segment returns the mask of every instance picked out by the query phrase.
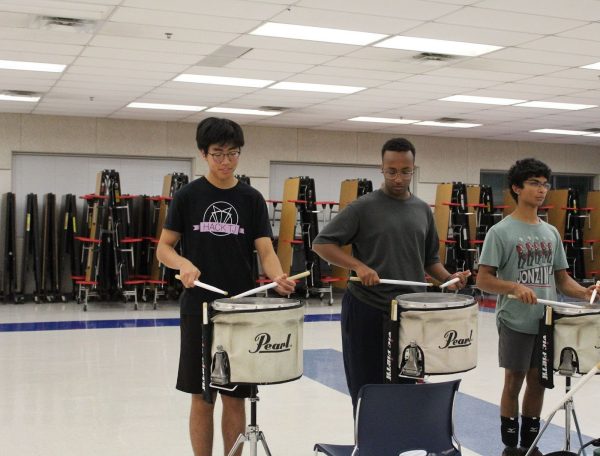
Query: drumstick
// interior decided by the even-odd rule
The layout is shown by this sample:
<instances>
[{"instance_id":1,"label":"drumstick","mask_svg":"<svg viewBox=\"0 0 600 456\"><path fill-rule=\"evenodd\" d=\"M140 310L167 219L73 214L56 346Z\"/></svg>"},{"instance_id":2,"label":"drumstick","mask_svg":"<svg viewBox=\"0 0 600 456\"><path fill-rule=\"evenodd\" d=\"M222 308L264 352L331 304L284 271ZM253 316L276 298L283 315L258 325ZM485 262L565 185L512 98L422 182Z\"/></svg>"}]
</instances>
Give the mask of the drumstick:
<instances>
[{"instance_id":1,"label":"drumstick","mask_svg":"<svg viewBox=\"0 0 600 456\"><path fill-rule=\"evenodd\" d=\"M275 282L274 282L261 286L260 286L231 297L231 299L236 299L254 294L270 289L275 288L279 285ZM302 278L310 275L310 271L304 271L304 272L288 277L289 280L294 280Z\"/></svg>"},{"instance_id":2,"label":"drumstick","mask_svg":"<svg viewBox=\"0 0 600 456\"><path fill-rule=\"evenodd\" d=\"M422 282L409 281L389 279L380 279L378 283L385 284L399 285L412 286L425 286L429 287L434 285L432 283ZM359 277L353 276L349 278L350 281L359 282L362 280Z\"/></svg>"},{"instance_id":3,"label":"drumstick","mask_svg":"<svg viewBox=\"0 0 600 456\"><path fill-rule=\"evenodd\" d=\"M597 288L595 288L592 293L592 295L589 303L592 304L594 303L597 293ZM600 280L596 282L596 287L600 285Z\"/></svg>"},{"instance_id":4,"label":"drumstick","mask_svg":"<svg viewBox=\"0 0 600 456\"><path fill-rule=\"evenodd\" d=\"M224 295L228 295L228 292L202 282L196 280L193 282L195 286ZM175 277L176 279L181 280L180 274L176 274Z\"/></svg>"},{"instance_id":5,"label":"drumstick","mask_svg":"<svg viewBox=\"0 0 600 456\"><path fill-rule=\"evenodd\" d=\"M538 303L546 305L553 307L562 308L569 308L582 309L586 307L584 306L583 306L567 303L550 300L542 299L537 298ZM514 295L510 295L509 293L508 298L513 299L519 299Z\"/></svg>"},{"instance_id":6,"label":"drumstick","mask_svg":"<svg viewBox=\"0 0 600 456\"><path fill-rule=\"evenodd\" d=\"M439 286L440 289L443 289L460 281L460 277L456 277L444 283ZM471 276L471 272L469 270L469 273L465 276L467 277Z\"/></svg>"}]
</instances>

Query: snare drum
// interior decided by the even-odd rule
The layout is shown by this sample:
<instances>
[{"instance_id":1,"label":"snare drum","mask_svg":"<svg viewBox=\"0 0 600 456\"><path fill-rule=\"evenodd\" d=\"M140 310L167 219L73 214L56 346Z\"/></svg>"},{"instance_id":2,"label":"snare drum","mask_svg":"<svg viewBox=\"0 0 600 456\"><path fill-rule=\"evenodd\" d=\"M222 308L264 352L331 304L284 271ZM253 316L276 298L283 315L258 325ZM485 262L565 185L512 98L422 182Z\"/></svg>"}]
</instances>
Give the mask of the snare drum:
<instances>
[{"instance_id":1,"label":"snare drum","mask_svg":"<svg viewBox=\"0 0 600 456\"><path fill-rule=\"evenodd\" d=\"M553 366L555 370L559 370L561 353L566 347L575 350L578 361L578 372L584 374L590 371L600 360L600 309L588 309L554 308L554 364Z\"/></svg>"},{"instance_id":2,"label":"snare drum","mask_svg":"<svg viewBox=\"0 0 600 456\"><path fill-rule=\"evenodd\" d=\"M412 347L417 347L422 355L423 373L429 375L451 374L470 370L477 367L478 316L478 306L473 297L458 294L440 293L414 293L397 296L399 315L399 360L401 364L406 357L404 354Z\"/></svg>"},{"instance_id":3,"label":"snare drum","mask_svg":"<svg viewBox=\"0 0 600 456\"><path fill-rule=\"evenodd\" d=\"M283 298L266 298L248 297L238 299L224 299L214 301L211 306L213 311L211 316L212 330L211 353L213 357L217 351L226 353L229 366L229 382L233 384L274 384L295 380L303 375L303 335L304 303Z\"/></svg>"}]
</instances>

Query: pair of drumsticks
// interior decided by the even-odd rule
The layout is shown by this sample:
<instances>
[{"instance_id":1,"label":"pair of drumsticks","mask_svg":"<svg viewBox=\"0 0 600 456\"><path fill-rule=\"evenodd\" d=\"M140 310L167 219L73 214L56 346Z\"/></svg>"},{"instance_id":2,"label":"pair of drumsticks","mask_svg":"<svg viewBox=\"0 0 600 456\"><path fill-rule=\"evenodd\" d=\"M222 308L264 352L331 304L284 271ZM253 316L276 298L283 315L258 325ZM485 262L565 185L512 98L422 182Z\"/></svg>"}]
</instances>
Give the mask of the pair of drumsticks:
<instances>
[{"instance_id":1,"label":"pair of drumsticks","mask_svg":"<svg viewBox=\"0 0 600 456\"><path fill-rule=\"evenodd\" d=\"M387 279L380 279L380 283L384 284L388 284L408 286L424 286L429 287L434 285L432 283ZM231 299L236 299L251 295L277 287L276 281L268 284L260 286L231 297ZM195 279L194 284L195 286L227 296L228 292ZM287 278L291 280L297 280L310 275L310 271L305 271ZM458 282L460 278L456 277L440 285L440 288L443 289ZM360 281L360 277L350 277L349 281ZM180 274L176 274L174 278L181 280Z\"/></svg>"},{"instance_id":2,"label":"pair of drumsticks","mask_svg":"<svg viewBox=\"0 0 600 456\"><path fill-rule=\"evenodd\" d=\"M237 295L231 297L231 299L236 299L255 294L269 289L276 288L278 284L275 282L273 282L268 284L257 287L246 291ZM227 296L228 292L208 284L202 282L198 280L195 280L194 283L195 286ZM295 280L303 278L310 275L310 271L304 271L304 272L288 277L289 280ZM179 274L175 274L175 278L181 280Z\"/></svg>"}]
</instances>

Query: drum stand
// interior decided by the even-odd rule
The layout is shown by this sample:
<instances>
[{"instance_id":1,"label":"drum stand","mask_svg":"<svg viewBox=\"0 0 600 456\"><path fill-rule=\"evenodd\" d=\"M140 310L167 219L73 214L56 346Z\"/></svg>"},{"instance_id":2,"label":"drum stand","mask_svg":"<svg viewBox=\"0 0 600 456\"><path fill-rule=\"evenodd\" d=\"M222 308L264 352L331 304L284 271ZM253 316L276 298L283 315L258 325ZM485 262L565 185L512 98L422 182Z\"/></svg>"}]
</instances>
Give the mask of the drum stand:
<instances>
[{"instance_id":1,"label":"drum stand","mask_svg":"<svg viewBox=\"0 0 600 456\"><path fill-rule=\"evenodd\" d=\"M565 440L564 451L570 452L571 448L571 416L575 424L577 434L580 445L580 449L584 445L578 419L575 410L572 395L563 403L562 407L551 413L530 448L526 454L528 456L536 446L542 435L549 425L558 410L565 410ZM571 379L576 375L573 360L574 353L570 350L566 350L564 360L561 356L561 364L559 368L559 374L565 377L565 394L571 392ZM582 450L581 455L586 456L585 450Z\"/></svg>"},{"instance_id":2,"label":"drum stand","mask_svg":"<svg viewBox=\"0 0 600 456\"><path fill-rule=\"evenodd\" d=\"M257 403L259 399L257 395L257 386L253 385L251 388L251 395L249 398L251 410L251 415L250 422L248 425L244 434L240 434L231 450L228 454L228 456L234 456L238 448L242 446L244 442L249 442L250 446L250 456L257 456L257 445L259 440L262 444L267 456L271 456L271 453L269 449L263 432L259 430L259 426L256 422L257 410Z\"/></svg>"}]
</instances>

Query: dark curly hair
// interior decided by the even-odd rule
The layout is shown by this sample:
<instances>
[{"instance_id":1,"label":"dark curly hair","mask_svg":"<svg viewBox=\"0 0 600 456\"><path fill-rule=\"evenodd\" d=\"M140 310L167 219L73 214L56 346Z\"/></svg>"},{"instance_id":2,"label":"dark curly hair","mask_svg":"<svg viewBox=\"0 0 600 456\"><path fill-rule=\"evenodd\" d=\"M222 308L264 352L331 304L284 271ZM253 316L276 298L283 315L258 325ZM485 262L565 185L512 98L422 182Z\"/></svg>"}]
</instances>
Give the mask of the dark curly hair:
<instances>
[{"instance_id":1,"label":"dark curly hair","mask_svg":"<svg viewBox=\"0 0 600 456\"><path fill-rule=\"evenodd\" d=\"M511 187L514 185L522 189L525 181L533 177L545 177L548 181L551 176L551 170L545 163L533 158L528 158L519 160L512 165L508 172L507 179L508 187L512 197L518 203L518 196Z\"/></svg>"},{"instance_id":2,"label":"dark curly hair","mask_svg":"<svg viewBox=\"0 0 600 456\"><path fill-rule=\"evenodd\" d=\"M222 146L227 145L241 148L244 144L244 137L243 132L239 124L231 120L222 118L210 117L201 121L197 126L196 139L198 148L204 156L208 152L209 146L214 144Z\"/></svg>"}]
</instances>

